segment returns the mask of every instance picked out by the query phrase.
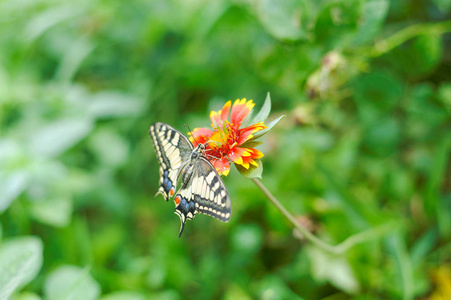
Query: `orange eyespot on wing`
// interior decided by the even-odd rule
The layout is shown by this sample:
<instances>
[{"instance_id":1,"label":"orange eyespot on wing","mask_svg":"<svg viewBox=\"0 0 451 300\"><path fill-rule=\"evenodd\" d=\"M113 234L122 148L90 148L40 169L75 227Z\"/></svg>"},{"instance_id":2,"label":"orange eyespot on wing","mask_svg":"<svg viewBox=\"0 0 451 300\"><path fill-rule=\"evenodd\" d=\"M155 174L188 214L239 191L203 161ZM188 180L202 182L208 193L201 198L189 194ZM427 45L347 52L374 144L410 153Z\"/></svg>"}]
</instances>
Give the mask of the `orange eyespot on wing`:
<instances>
[{"instance_id":1,"label":"orange eyespot on wing","mask_svg":"<svg viewBox=\"0 0 451 300\"><path fill-rule=\"evenodd\" d=\"M174 200L177 206L178 204L179 206L181 199L180 195L177 195L174 199Z\"/></svg>"}]
</instances>

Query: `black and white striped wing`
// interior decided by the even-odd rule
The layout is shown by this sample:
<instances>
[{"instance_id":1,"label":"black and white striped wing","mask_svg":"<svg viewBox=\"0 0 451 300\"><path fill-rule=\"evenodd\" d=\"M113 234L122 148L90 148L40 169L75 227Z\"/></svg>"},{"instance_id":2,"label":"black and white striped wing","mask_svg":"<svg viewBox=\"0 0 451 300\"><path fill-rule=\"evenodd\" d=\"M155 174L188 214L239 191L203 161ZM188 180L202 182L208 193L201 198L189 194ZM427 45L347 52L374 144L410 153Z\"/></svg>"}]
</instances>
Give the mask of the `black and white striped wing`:
<instances>
[{"instance_id":1,"label":"black and white striped wing","mask_svg":"<svg viewBox=\"0 0 451 300\"><path fill-rule=\"evenodd\" d=\"M231 200L226 188L219 175L210 162L205 157L199 157L194 164L194 170L189 182L184 184L174 199L176 206L175 213L178 214L181 220L181 227L179 237L181 236L187 219L192 220L197 213L206 214L225 222L229 221L231 214Z\"/></svg>"},{"instance_id":2,"label":"black and white striped wing","mask_svg":"<svg viewBox=\"0 0 451 300\"><path fill-rule=\"evenodd\" d=\"M157 194L161 193L167 201L173 196L177 188L177 179L183 167L189 162L191 154L194 148L190 141L182 133L168 125L163 123L158 122L150 126L149 130L160 166L159 171L160 175L159 188Z\"/></svg>"}]
</instances>

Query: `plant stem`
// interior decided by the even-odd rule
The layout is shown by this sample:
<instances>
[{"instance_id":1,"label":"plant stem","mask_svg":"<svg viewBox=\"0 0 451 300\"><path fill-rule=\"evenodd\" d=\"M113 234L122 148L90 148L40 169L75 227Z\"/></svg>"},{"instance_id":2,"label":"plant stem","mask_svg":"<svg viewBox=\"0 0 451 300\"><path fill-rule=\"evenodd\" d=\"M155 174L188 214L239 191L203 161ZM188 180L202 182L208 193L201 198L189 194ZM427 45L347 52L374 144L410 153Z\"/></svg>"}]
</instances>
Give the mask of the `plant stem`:
<instances>
[{"instance_id":1,"label":"plant stem","mask_svg":"<svg viewBox=\"0 0 451 300\"><path fill-rule=\"evenodd\" d=\"M303 234L306 239L313 243L320 248L325 251L334 254L341 254L345 252L349 249L357 244L365 242L373 239L381 235L391 228L390 224L367 230L363 232L358 233L348 238L341 243L337 245L332 245L325 243L299 224L292 214L288 212L284 206L278 201L260 181L256 178L252 178L252 180L257 186L265 195L282 213L295 227L298 230Z\"/></svg>"},{"instance_id":2,"label":"plant stem","mask_svg":"<svg viewBox=\"0 0 451 300\"><path fill-rule=\"evenodd\" d=\"M397 32L385 39L377 42L375 44L369 52L368 56L373 57L377 57L386 53L397 47L410 39L420 35L429 34L441 35L448 32L451 32L451 21L446 21L432 24L418 24L412 25L401 30Z\"/></svg>"}]
</instances>

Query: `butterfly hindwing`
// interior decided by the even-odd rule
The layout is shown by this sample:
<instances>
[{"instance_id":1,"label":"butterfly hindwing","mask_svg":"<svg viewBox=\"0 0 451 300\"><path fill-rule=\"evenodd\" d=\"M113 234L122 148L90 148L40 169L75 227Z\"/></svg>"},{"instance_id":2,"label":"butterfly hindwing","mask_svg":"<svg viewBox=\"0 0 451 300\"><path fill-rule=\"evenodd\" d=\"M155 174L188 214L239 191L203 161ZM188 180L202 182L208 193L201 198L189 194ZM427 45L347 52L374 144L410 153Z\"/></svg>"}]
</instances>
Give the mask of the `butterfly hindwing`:
<instances>
[{"instance_id":1,"label":"butterfly hindwing","mask_svg":"<svg viewBox=\"0 0 451 300\"><path fill-rule=\"evenodd\" d=\"M175 213L179 215L181 222L181 227L179 236L182 234L186 220L191 219L198 213L206 214L225 222L229 221L231 214L231 202L230 197L218 173L208 160L203 157L199 157L186 168L192 167L192 175L187 184L181 188L178 194L174 198L176 205Z\"/></svg>"},{"instance_id":2,"label":"butterfly hindwing","mask_svg":"<svg viewBox=\"0 0 451 300\"><path fill-rule=\"evenodd\" d=\"M189 162L191 154L194 148L188 139L182 133L168 125L163 123L158 122L150 126L149 130L160 166L159 170L160 176L160 186L157 193L161 193L167 201L173 196L176 190L178 176L182 168Z\"/></svg>"}]
</instances>

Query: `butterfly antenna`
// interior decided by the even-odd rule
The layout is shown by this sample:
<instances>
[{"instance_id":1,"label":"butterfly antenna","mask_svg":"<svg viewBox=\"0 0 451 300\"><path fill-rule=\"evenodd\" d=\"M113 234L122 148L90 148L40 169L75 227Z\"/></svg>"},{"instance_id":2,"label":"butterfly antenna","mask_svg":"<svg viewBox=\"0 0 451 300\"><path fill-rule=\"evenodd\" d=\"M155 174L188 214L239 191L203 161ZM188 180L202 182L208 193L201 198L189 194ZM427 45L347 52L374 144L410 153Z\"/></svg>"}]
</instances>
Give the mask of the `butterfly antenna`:
<instances>
[{"instance_id":1,"label":"butterfly antenna","mask_svg":"<svg viewBox=\"0 0 451 300\"><path fill-rule=\"evenodd\" d=\"M192 138L193 136L193 138L197 145L198 143L193 134L189 126L190 125L184 124L184 127L187 127L191 135ZM183 231L183 228L182 229Z\"/></svg>"}]
</instances>

